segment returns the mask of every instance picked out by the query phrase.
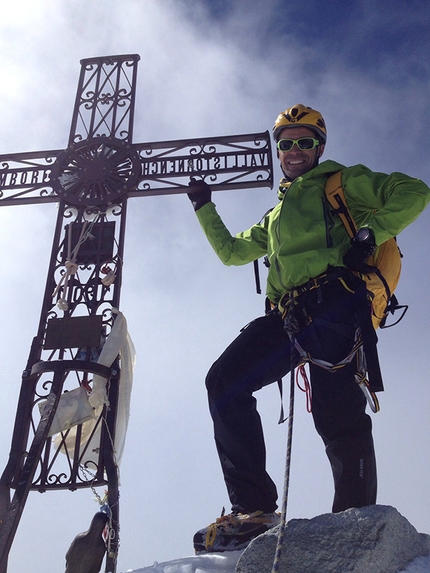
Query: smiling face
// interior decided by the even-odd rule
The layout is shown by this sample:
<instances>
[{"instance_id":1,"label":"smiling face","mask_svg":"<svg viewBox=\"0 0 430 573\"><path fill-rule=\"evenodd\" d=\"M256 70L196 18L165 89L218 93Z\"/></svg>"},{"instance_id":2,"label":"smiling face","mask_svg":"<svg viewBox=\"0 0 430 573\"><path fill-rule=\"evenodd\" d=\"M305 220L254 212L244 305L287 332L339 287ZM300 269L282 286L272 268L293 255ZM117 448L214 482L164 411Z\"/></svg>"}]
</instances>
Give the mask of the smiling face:
<instances>
[{"instance_id":1,"label":"smiling face","mask_svg":"<svg viewBox=\"0 0 430 573\"><path fill-rule=\"evenodd\" d=\"M316 166L320 157L322 156L325 145L321 144L311 150L300 150L296 144L290 151L282 151L278 150L278 157L280 161L282 170L287 178L292 180L304 174ZM302 126L285 128L280 134L279 139L298 139L304 137L310 137L315 138L316 134L312 129Z\"/></svg>"}]
</instances>

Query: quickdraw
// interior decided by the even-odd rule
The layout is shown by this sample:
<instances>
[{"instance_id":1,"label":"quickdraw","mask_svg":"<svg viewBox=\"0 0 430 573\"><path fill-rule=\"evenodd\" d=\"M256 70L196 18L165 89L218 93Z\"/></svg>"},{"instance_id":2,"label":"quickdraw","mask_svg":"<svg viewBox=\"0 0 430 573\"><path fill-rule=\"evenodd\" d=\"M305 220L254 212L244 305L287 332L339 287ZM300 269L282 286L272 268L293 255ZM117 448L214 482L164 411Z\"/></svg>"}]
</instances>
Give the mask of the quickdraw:
<instances>
[{"instance_id":1,"label":"quickdraw","mask_svg":"<svg viewBox=\"0 0 430 573\"><path fill-rule=\"evenodd\" d=\"M379 402L375 393L370 390L368 381L366 375L367 370L364 350L362 336L359 328L357 328L355 336L354 344L349 354L342 360L335 364L329 362L321 359L314 358L301 347L299 343L295 340L295 347L300 357L302 362L299 368L304 366L305 363L311 363L333 373L351 362L356 355L357 361L357 371L355 375L355 380L363 392L372 411L376 414L380 409ZM307 407L309 407L309 400L307 397ZM306 390L306 384L307 376L305 379L305 392ZM300 372L303 378L303 369Z\"/></svg>"},{"instance_id":2,"label":"quickdraw","mask_svg":"<svg viewBox=\"0 0 430 573\"><path fill-rule=\"evenodd\" d=\"M305 309L301 309L301 319L306 321L303 325L299 325L297 314L299 307L298 297L305 292L317 289L333 280L339 280L346 290L353 292L336 270L318 277L287 293L279 303L278 308L284 321L284 328L288 334L292 343L297 351L300 359L298 366L304 380L307 397L307 410L311 409L310 394L306 389L307 388L304 368L300 370L307 362L320 367L329 372L333 373L351 362L356 356L357 364L357 371L355 375L355 380L363 392L371 410L375 413L380 410L379 402L374 391L370 389L370 384L366 376L367 372L367 367L364 349L363 335L360 327L356 328L353 346L347 356L335 365L325 360L314 358L310 353L305 351L297 340L296 335L302 326L306 326L312 322L312 318L306 315Z\"/></svg>"}]
</instances>

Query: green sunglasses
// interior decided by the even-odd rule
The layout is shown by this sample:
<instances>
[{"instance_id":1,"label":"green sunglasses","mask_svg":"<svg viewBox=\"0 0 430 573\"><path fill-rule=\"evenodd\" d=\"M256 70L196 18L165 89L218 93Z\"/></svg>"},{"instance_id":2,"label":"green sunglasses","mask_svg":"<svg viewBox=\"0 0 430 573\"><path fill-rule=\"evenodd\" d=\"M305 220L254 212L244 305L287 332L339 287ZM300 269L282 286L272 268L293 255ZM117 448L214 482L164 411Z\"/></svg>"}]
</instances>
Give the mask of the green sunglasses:
<instances>
[{"instance_id":1,"label":"green sunglasses","mask_svg":"<svg viewBox=\"0 0 430 573\"><path fill-rule=\"evenodd\" d=\"M293 139L283 139L279 140L277 144L277 148L281 151L291 151L295 144L301 150L312 150L320 144L319 140L309 137L303 137L295 140Z\"/></svg>"}]
</instances>

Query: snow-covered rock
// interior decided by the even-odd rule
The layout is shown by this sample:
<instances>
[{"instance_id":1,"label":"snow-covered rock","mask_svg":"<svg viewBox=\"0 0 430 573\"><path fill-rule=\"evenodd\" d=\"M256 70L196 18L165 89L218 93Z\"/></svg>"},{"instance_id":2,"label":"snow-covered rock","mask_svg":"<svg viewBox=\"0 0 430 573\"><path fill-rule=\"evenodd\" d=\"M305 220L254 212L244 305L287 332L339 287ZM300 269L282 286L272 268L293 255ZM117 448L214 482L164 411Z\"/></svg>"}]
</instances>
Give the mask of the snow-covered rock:
<instances>
[{"instance_id":1,"label":"snow-covered rock","mask_svg":"<svg viewBox=\"0 0 430 573\"><path fill-rule=\"evenodd\" d=\"M417 557L428 555L430 551L430 536L419 532L393 507L376 505L358 509L352 509L336 514L326 514L310 519L293 519L287 523L278 570L281 573L396 573L402 570ZM241 555L236 566L236 573L270 573L272 569L280 526L279 526L253 540Z\"/></svg>"},{"instance_id":2,"label":"snow-covered rock","mask_svg":"<svg viewBox=\"0 0 430 573\"><path fill-rule=\"evenodd\" d=\"M283 548L278 573L430 573L430 535L418 533L414 527L391 506L373 506L359 509L351 509L339 514L326 514L310 519L294 519L289 521L285 533ZM279 526L257 538L242 552L229 552L185 557L167 562L157 563L128 573L271 573L279 531Z\"/></svg>"}]
</instances>

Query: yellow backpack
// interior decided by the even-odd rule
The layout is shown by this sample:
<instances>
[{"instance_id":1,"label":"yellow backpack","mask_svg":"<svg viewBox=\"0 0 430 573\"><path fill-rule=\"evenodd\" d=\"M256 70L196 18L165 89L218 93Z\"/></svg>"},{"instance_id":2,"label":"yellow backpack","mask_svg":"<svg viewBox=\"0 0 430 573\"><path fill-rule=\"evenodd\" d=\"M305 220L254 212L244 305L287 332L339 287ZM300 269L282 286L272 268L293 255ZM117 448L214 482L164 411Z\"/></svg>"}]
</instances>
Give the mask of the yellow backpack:
<instances>
[{"instance_id":1,"label":"yellow backpack","mask_svg":"<svg viewBox=\"0 0 430 573\"><path fill-rule=\"evenodd\" d=\"M407 305L400 306L394 294L395 289L399 281L401 270L401 256L395 237L381 244L367 262L370 266L374 266L377 270L369 274L354 273L367 282L367 290L369 291L372 303L372 322L375 329L379 327L384 328L398 323L403 317L407 309ZM326 196L335 213L339 215L350 237L354 237L357 231L357 226L347 206L341 180L342 172L341 170L328 178L325 188ZM386 320L389 313L393 314L398 308L403 311L400 317L394 324L386 325Z\"/></svg>"}]
</instances>

